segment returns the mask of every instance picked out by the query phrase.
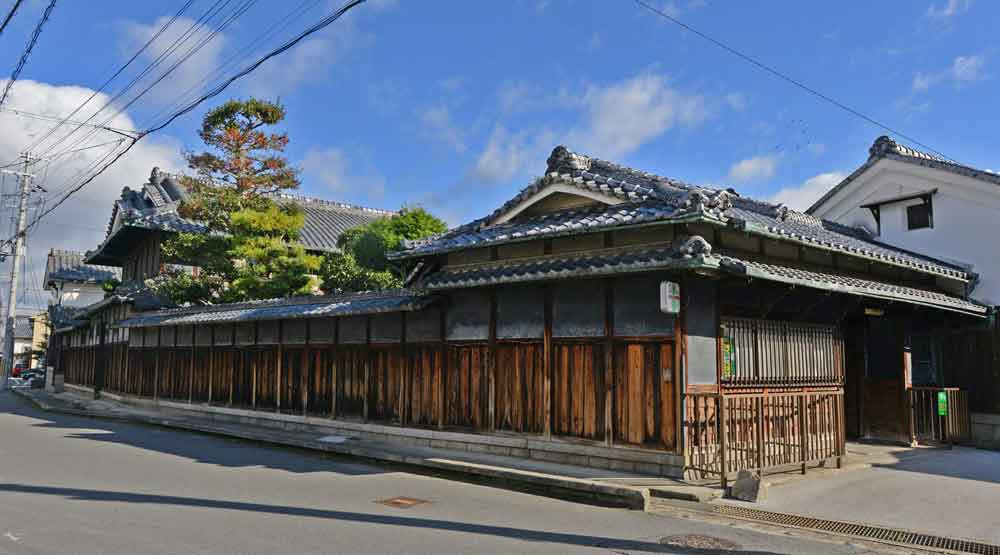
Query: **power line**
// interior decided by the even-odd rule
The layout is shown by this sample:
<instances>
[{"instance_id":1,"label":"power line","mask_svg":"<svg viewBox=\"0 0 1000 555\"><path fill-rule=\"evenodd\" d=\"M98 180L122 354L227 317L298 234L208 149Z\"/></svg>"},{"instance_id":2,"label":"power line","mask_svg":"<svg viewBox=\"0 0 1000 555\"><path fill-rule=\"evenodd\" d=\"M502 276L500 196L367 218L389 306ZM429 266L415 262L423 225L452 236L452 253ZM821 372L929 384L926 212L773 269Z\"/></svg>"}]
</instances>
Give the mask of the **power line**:
<instances>
[{"instance_id":1,"label":"power line","mask_svg":"<svg viewBox=\"0 0 1000 555\"><path fill-rule=\"evenodd\" d=\"M267 61L290 49L306 38L330 25L352 9L365 2L367 0L350 0L346 4L261 57L209 91L172 114L161 124L143 131L121 151L80 183L72 187L60 198L34 218L31 222L26 225L25 229L3 243L8 245L35 226L45 217L64 203L74 194L92 182L125 155L144 137L166 127L179 117L189 112L202 103L220 94L234 82L250 73ZM104 159L110 157L110 152Z\"/></svg>"},{"instance_id":2,"label":"power line","mask_svg":"<svg viewBox=\"0 0 1000 555\"><path fill-rule=\"evenodd\" d=\"M23 0L16 0L14 4L3 21L0 25L0 33L1 35L12 19L23 2Z\"/></svg>"},{"instance_id":3,"label":"power line","mask_svg":"<svg viewBox=\"0 0 1000 555\"><path fill-rule=\"evenodd\" d=\"M865 121L913 144L921 147L953 163L958 163L957 161L936 149L913 138L827 95L748 55L727 44L700 31L659 9L652 6L643 0L634 0L637 5L669 21L724 50L765 71Z\"/></svg>"},{"instance_id":4,"label":"power line","mask_svg":"<svg viewBox=\"0 0 1000 555\"><path fill-rule=\"evenodd\" d=\"M190 7L194 0L189 0L147 41L99 87L82 103L78 106L57 125L53 127L45 134L29 146L26 150L33 150L54 133L56 129L67 123L77 124L77 130L82 126L88 124L79 122L71 122L70 119L75 115L100 93L115 79L123 72L157 39ZM110 130L114 130L111 128L104 128Z\"/></svg>"},{"instance_id":5,"label":"power line","mask_svg":"<svg viewBox=\"0 0 1000 555\"><path fill-rule=\"evenodd\" d=\"M0 107L4 103L14 82L17 80L27 61L27 60L35 45L44 25L48 20L56 4L56 0L50 0L41 18L37 24L28 43L8 81L0 99Z\"/></svg>"}]
</instances>

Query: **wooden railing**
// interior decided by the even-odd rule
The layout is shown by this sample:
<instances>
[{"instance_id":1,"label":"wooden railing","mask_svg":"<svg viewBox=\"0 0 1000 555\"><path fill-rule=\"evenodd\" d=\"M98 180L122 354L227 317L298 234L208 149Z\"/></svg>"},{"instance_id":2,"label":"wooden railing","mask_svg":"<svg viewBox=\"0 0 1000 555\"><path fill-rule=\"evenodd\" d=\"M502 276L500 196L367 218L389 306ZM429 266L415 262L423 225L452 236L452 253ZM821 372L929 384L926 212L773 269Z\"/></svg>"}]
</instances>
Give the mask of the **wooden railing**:
<instances>
[{"instance_id":1,"label":"wooden railing","mask_svg":"<svg viewBox=\"0 0 1000 555\"><path fill-rule=\"evenodd\" d=\"M910 432L911 442L936 442L949 443L957 441L966 441L971 439L971 416L969 406L968 392L956 388L912 387L907 390L910 413ZM940 407L939 396L942 392L946 401L944 407ZM944 408L945 415L940 414L940 408Z\"/></svg>"},{"instance_id":2,"label":"wooden railing","mask_svg":"<svg viewBox=\"0 0 1000 555\"><path fill-rule=\"evenodd\" d=\"M806 391L726 394L693 394L687 396L686 427L686 459L689 476L702 479L714 475L720 477L724 488L730 475L746 468L766 472L799 467L804 474L808 465L832 459L839 465L845 452L843 394L840 390L814 392Z\"/></svg>"}]
</instances>

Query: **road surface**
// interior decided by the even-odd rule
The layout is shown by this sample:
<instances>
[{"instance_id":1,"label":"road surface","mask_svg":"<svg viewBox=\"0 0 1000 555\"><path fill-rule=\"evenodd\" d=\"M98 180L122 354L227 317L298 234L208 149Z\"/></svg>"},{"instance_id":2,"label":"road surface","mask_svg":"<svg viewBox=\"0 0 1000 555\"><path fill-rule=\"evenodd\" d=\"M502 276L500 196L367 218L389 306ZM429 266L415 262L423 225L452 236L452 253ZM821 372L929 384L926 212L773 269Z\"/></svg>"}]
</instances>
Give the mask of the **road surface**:
<instances>
[{"instance_id":1,"label":"road surface","mask_svg":"<svg viewBox=\"0 0 1000 555\"><path fill-rule=\"evenodd\" d=\"M665 535L698 534L735 542L743 553L829 553L848 554L865 552L848 545L814 542L708 523L588 505L412 473L358 461L161 428L43 412L9 392L0 392L0 554L110 553L135 554L335 554L546 553L674 553L698 555L717 553L715 549L666 547L659 542ZM407 508L390 507L375 500L407 497L427 502Z\"/></svg>"}]
</instances>

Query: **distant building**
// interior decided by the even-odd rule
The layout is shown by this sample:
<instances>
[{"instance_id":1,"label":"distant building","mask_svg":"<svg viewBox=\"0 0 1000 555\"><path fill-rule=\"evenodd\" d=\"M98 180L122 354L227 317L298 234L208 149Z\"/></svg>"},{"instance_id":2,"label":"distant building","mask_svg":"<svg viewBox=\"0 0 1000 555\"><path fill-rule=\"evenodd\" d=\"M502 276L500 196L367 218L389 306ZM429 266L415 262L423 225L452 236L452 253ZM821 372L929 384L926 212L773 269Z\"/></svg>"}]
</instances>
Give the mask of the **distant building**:
<instances>
[{"instance_id":1,"label":"distant building","mask_svg":"<svg viewBox=\"0 0 1000 555\"><path fill-rule=\"evenodd\" d=\"M1000 305L1000 259L993 248L984 248L984 243L997 232L1000 221L1000 174L963 165L900 144L884 135L875 140L864 163L810 207L806 213L831 221L868 230L877 241L961 264L978 274L978 281L972 282L971 296L994 306Z\"/></svg>"},{"instance_id":2,"label":"distant building","mask_svg":"<svg viewBox=\"0 0 1000 555\"><path fill-rule=\"evenodd\" d=\"M119 279L121 274L120 268L88 264L84 263L84 253L66 250L52 249L48 256L44 278L44 286L53 293L48 304L69 307L84 307L104 299L103 283L113 279Z\"/></svg>"}]
</instances>

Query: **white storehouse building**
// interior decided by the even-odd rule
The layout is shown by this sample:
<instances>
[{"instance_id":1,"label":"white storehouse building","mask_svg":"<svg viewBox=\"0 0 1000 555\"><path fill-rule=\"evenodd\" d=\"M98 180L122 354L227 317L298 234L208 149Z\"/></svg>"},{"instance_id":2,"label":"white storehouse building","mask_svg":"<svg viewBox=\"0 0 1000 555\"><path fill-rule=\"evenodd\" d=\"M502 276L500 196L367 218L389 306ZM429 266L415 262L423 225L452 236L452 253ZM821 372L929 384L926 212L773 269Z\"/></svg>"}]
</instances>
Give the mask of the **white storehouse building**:
<instances>
[{"instance_id":1,"label":"white storehouse building","mask_svg":"<svg viewBox=\"0 0 1000 555\"><path fill-rule=\"evenodd\" d=\"M980 276L971 293L976 299L995 306L1000 304L1000 260L996 247L989 249L989 242L1000 235L1000 175L956 163L900 144L886 136L880 136L870 149L868 160L813 204L806 212L815 216L853 227L863 227L882 242L969 267Z\"/></svg>"}]
</instances>

